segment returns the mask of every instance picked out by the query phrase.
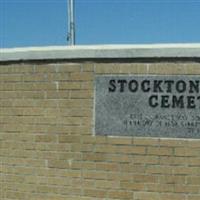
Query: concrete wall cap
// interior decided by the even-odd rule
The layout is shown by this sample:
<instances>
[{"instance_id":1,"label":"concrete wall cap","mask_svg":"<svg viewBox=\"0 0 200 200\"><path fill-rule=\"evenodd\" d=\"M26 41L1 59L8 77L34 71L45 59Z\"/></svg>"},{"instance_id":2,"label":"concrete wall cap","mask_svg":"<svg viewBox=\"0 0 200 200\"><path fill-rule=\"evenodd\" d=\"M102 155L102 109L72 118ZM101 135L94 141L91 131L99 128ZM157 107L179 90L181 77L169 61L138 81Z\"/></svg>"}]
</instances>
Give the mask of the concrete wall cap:
<instances>
[{"instance_id":1,"label":"concrete wall cap","mask_svg":"<svg viewBox=\"0 0 200 200\"><path fill-rule=\"evenodd\" d=\"M200 43L195 43L193 44L153 44L141 45L143 44L137 45L92 45L60 46L36 47L14 48L4 48L0 49L0 61L4 62L7 61L45 60L57 60L62 59L60 60L81 59L98 59L107 58L111 59L120 58L133 58L131 59L138 58L175 58L179 57L188 58L200 58Z\"/></svg>"}]
</instances>

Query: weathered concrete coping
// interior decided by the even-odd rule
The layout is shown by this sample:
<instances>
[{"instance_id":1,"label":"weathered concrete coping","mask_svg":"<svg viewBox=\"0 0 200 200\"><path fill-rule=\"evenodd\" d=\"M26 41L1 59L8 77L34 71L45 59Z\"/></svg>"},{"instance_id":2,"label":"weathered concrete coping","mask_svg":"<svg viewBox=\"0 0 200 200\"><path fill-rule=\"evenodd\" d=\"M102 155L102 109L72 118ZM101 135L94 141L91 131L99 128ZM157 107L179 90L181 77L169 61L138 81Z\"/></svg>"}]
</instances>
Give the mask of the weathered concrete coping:
<instances>
[{"instance_id":1,"label":"weathered concrete coping","mask_svg":"<svg viewBox=\"0 0 200 200\"><path fill-rule=\"evenodd\" d=\"M77 46L60 46L38 47L15 48L5 49L0 49L0 62L10 61L43 60L53 60L60 59L64 60L75 59L96 59L107 58L111 59L120 58L164 58L200 58L200 43L198 44L164 44L142 45L99 45Z\"/></svg>"}]
</instances>

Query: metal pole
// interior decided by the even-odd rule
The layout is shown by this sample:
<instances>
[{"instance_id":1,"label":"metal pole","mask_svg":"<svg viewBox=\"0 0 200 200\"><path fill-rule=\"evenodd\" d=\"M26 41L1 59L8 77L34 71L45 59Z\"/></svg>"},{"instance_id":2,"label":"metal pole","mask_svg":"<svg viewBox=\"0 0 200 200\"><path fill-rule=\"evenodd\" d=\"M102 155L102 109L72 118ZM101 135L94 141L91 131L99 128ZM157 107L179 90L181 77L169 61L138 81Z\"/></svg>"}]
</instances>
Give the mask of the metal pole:
<instances>
[{"instance_id":1,"label":"metal pole","mask_svg":"<svg viewBox=\"0 0 200 200\"><path fill-rule=\"evenodd\" d=\"M74 0L68 0L68 31L67 40L69 41L69 45L75 45L75 27L74 12Z\"/></svg>"}]
</instances>

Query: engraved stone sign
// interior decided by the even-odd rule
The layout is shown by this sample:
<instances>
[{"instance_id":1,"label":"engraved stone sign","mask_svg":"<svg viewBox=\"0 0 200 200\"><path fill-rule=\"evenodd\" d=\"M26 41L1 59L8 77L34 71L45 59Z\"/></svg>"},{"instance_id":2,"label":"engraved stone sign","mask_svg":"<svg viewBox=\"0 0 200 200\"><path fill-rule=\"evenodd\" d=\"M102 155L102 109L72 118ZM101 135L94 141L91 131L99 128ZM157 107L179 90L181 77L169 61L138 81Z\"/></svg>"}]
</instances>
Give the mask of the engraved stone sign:
<instances>
[{"instance_id":1,"label":"engraved stone sign","mask_svg":"<svg viewBox=\"0 0 200 200\"><path fill-rule=\"evenodd\" d=\"M200 76L192 75L116 75L110 76L96 76L95 81L95 131L96 135L132 136L161 137L200 138Z\"/></svg>"}]
</instances>

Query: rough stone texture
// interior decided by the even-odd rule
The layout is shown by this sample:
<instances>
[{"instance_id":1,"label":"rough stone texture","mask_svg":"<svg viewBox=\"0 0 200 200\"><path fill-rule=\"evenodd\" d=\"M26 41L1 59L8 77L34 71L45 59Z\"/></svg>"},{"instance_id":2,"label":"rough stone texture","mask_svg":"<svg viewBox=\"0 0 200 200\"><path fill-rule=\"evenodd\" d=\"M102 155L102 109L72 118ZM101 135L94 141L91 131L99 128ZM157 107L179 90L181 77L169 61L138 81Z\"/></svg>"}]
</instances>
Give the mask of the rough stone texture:
<instances>
[{"instance_id":1,"label":"rough stone texture","mask_svg":"<svg viewBox=\"0 0 200 200\"><path fill-rule=\"evenodd\" d=\"M174 63L170 62L164 63L116 63L112 64L84 62L76 63L40 63L0 65L0 195L0 199L5 200L80 200L123 200L127 199L142 200L192 200L200 199L200 140L132 137L116 137L94 136L94 116L93 112L94 104L94 79L96 75L103 75L111 73L125 75L134 73L141 74L200 74L200 63Z\"/></svg>"},{"instance_id":2,"label":"rough stone texture","mask_svg":"<svg viewBox=\"0 0 200 200\"><path fill-rule=\"evenodd\" d=\"M100 135L127 136L167 137L179 138L200 138L200 76L182 75L137 75L131 74L129 75L109 75L96 76L95 81L95 134Z\"/></svg>"}]
</instances>

